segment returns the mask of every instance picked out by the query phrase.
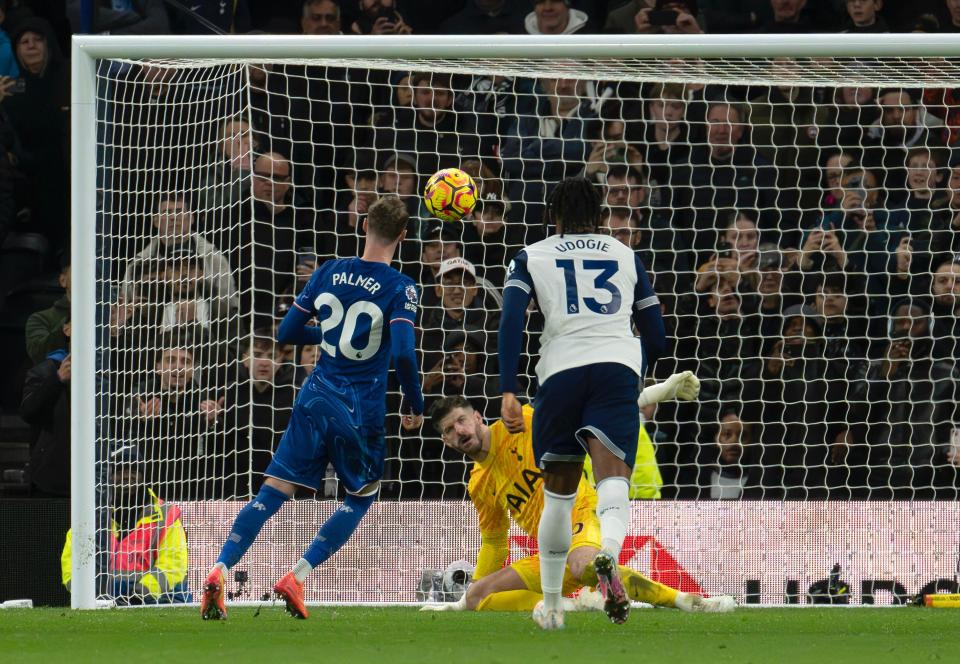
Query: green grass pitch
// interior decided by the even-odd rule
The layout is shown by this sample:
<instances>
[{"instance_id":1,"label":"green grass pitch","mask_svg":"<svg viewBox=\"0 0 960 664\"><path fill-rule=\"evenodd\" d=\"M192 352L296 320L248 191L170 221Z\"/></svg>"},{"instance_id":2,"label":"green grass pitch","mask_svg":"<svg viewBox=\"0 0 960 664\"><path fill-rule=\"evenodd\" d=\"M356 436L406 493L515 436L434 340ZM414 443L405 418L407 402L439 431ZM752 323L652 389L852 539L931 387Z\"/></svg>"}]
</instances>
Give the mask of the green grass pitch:
<instances>
[{"instance_id":1,"label":"green grass pitch","mask_svg":"<svg viewBox=\"0 0 960 664\"><path fill-rule=\"evenodd\" d=\"M897 662L960 661L960 611L910 608L742 609L731 614L691 615L669 610L635 610L623 627L610 624L602 613L568 614L564 632L541 633L526 614L486 613L421 613L412 608L314 607L307 621L293 620L279 607L265 606L257 617L253 608L233 608L227 621L202 622L196 609L138 609L80 612L61 609L0 610L0 660L10 662L207 662L277 664L292 662L375 662L382 664L453 662L460 664L559 662L735 662L739 664L775 662Z\"/></svg>"}]
</instances>

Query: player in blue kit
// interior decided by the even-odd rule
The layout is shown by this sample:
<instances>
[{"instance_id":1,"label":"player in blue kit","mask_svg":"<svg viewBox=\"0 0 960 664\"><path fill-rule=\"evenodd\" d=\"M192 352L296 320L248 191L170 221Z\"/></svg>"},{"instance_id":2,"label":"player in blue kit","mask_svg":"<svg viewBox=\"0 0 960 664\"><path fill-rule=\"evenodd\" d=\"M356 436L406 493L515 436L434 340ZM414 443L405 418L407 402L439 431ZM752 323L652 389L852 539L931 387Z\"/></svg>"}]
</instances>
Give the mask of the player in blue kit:
<instances>
[{"instance_id":1,"label":"player in blue kit","mask_svg":"<svg viewBox=\"0 0 960 664\"><path fill-rule=\"evenodd\" d=\"M516 396L518 364L526 310L534 297L545 321L536 373L539 383L532 422L533 453L543 473L543 507L537 531L543 601L534 608L533 619L544 629L562 629L564 622L560 597L571 540L571 517L586 454L590 456L595 478L601 550L592 561L609 618L617 624L626 621L630 602L616 566L630 520L629 481L635 461L640 424L637 406L644 372L665 350L665 331L657 297L653 292L643 264L630 248L598 231L602 200L594 185L583 178L569 178L558 184L548 200L549 222L556 224L556 234L523 249L511 263L505 284L498 347L503 397L502 420L511 433L524 431L524 416Z\"/></svg>"},{"instance_id":2,"label":"player in blue kit","mask_svg":"<svg viewBox=\"0 0 960 664\"><path fill-rule=\"evenodd\" d=\"M298 395L290 421L256 497L239 512L217 561L205 582L200 611L204 619L225 619L224 573L238 562L256 538L265 523L300 486L317 491L330 462L347 492L342 505L330 516L300 560L273 588L295 617L307 618L302 583L311 570L334 554L348 540L375 499L385 464L385 402L388 370L392 359L405 400L402 426L409 430L420 427L424 405L417 369L414 328L419 299L414 282L389 266L404 236L408 218L405 205L395 196L386 196L370 207L363 225L366 239L362 257L327 261L318 268L281 323L277 338L282 343L321 346L321 359ZM316 316L318 327L308 325Z\"/></svg>"}]
</instances>

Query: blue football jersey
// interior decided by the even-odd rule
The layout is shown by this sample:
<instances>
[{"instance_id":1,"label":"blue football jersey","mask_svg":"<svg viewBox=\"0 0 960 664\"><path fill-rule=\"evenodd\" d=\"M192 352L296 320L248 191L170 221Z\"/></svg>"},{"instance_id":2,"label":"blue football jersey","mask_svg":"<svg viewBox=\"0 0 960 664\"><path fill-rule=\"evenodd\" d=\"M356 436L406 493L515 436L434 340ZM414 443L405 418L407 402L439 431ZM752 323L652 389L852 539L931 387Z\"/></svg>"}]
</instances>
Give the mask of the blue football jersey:
<instances>
[{"instance_id":1,"label":"blue football jersey","mask_svg":"<svg viewBox=\"0 0 960 664\"><path fill-rule=\"evenodd\" d=\"M325 261L314 273L306 286L296 299L295 306L305 312L316 316L323 335L320 358L312 374L333 385L351 385L366 399L378 400L383 405L391 356L390 324L398 320L405 324L414 324L418 308L418 292L412 280L386 264L354 258Z\"/></svg>"}]
</instances>

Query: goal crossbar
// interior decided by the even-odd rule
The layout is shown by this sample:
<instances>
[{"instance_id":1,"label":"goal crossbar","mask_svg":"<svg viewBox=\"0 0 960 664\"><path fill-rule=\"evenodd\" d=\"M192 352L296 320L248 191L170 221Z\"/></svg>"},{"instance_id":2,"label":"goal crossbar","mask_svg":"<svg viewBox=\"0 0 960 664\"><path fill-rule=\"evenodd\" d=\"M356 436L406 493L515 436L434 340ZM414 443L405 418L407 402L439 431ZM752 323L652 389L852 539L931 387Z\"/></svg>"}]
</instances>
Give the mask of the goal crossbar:
<instances>
[{"instance_id":1,"label":"goal crossbar","mask_svg":"<svg viewBox=\"0 0 960 664\"><path fill-rule=\"evenodd\" d=\"M169 59L199 58L224 59L289 59L378 58L467 59L484 58L568 59L615 58L619 59L828 57L835 58L918 57L943 57L960 56L960 40L953 34L886 33L867 35L842 34L786 35L580 35L539 36L505 35L492 39L488 36L417 36L340 36L319 38L310 36L274 35L207 36L77 36L73 38L74 52L90 58Z\"/></svg>"}]
</instances>

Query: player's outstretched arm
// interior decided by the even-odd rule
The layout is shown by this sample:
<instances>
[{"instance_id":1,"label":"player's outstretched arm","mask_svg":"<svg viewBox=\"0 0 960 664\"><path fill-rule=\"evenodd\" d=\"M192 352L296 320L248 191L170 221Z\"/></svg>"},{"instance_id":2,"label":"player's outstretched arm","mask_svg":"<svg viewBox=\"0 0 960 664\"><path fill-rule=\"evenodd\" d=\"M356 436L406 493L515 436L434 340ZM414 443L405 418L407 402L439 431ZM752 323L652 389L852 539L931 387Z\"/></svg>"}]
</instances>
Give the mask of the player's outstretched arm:
<instances>
[{"instance_id":1,"label":"player's outstretched arm","mask_svg":"<svg viewBox=\"0 0 960 664\"><path fill-rule=\"evenodd\" d=\"M509 287L504 290L503 310L498 335L498 356L500 371L500 385L503 396L501 410L502 421L510 433L521 433L525 428L521 405L515 396L518 390L517 377L526 311L530 298L529 294L519 287Z\"/></svg>"},{"instance_id":2,"label":"player's outstretched arm","mask_svg":"<svg viewBox=\"0 0 960 664\"><path fill-rule=\"evenodd\" d=\"M294 303L282 320L277 332L277 341L284 344L307 345L317 345L323 342L323 331L318 327L307 325L313 317L313 313L307 311Z\"/></svg>"},{"instance_id":3,"label":"player's outstretched arm","mask_svg":"<svg viewBox=\"0 0 960 664\"><path fill-rule=\"evenodd\" d=\"M534 285L526 264L527 259L525 250L521 250L510 263L503 293L502 313L498 333L498 357L500 372L500 386L502 395L501 416L505 426L510 433L518 433L524 431L525 427L521 406L516 397L518 386L517 376L527 309L532 296Z\"/></svg>"},{"instance_id":4,"label":"player's outstretched arm","mask_svg":"<svg viewBox=\"0 0 960 664\"><path fill-rule=\"evenodd\" d=\"M410 430L418 428L422 424L424 409L424 403L417 366L414 329L413 325L407 318L398 318L390 322L392 360L408 411L403 414L402 424L405 429Z\"/></svg>"},{"instance_id":5,"label":"player's outstretched arm","mask_svg":"<svg viewBox=\"0 0 960 664\"><path fill-rule=\"evenodd\" d=\"M700 389L700 383L696 376L690 371L686 371L679 373L675 373L662 382L644 388L637 403L641 407L674 398L685 401L691 401L698 397Z\"/></svg>"}]
</instances>

